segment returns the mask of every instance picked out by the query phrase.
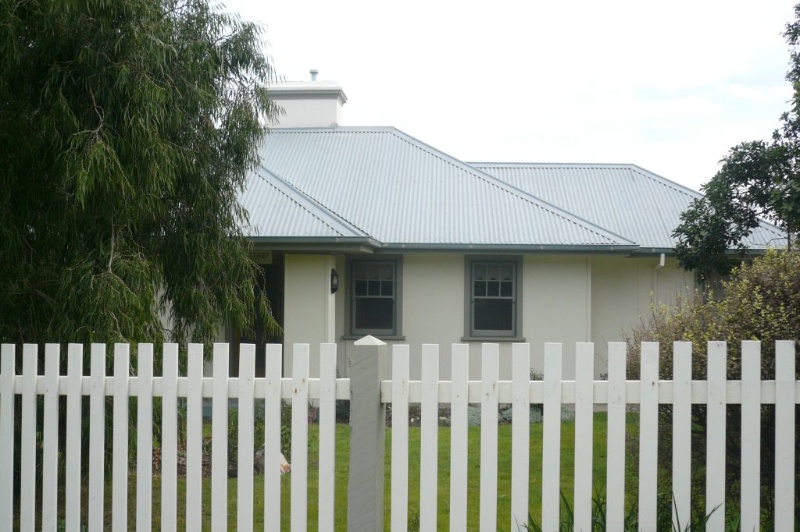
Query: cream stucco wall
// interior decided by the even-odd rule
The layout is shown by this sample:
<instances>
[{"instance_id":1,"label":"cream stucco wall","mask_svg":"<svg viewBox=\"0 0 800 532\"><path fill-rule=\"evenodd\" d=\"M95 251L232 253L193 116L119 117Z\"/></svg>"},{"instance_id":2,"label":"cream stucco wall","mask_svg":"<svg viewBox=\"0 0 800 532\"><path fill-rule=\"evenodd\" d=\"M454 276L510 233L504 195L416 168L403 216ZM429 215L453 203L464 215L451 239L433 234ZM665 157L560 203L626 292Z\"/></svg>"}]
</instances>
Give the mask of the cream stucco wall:
<instances>
[{"instance_id":1,"label":"cream stucco wall","mask_svg":"<svg viewBox=\"0 0 800 532\"><path fill-rule=\"evenodd\" d=\"M595 341L595 374L605 373L606 341L622 340L622 330L629 330L650 307L651 294L655 293L661 302L672 302L678 292L692 286L692 276L679 270L673 260L667 259L665 267L656 269L658 257L633 258L617 256L527 255L522 260L521 290L522 320L521 335L531 346L532 366L540 371L543 367L543 352L546 341L563 343L563 372L565 379L573 378L575 371L575 342ZM464 342L465 326L465 254L412 253L402 256L402 340L393 340L386 343L404 343L410 346L412 379L419 379L421 347L423 343L440 344L440 377L448 380L451 372L449 356L451 344ZM313 375L317 372L319 343L336 341L339 349L338 371L345 376L348 354L353 350L353 339L346 339L347 283L346 257L322 255L286 255L285 336L287 350L294 342L311 343ZM501 379L511 379L511 342L500 342ZM470 342L470 378L477 379L480 375L480 342ZM336 267L340 277L340 291L334 296L329 293L330 269ZM286 375L291 374L291 357L286 357Z\"/></svg>"},{"instance_id":2,"label":"cream stucco wall","mask_svg":"<svg viewBox=\"0 0 800 532\"><path fill-rule=\"evenodd\" d=\"M650 312L651 304L673 304L678 294L691 292L694 286L693 275L680 269L674 259L667 258L663 267L659 267L660 261L659 257L596 257L591 259L592 275L592 297L591 301L592 327L591 339L595 344L596 361L594 373L598 376L607 372L607 342L623 341L633 328Z\"/></svg>"},{"instance_id":3,"label":"cream stucco wall","mask_svg":"<svg viewBox=\"0 0 800 532\"><path fill-rule=\"evenodd\" d=\"M319 347L321 343L336 342L335 316L336 318L335 297L330 291L330 270L335 267L334 257L327 255L298 255L286 254L285 259L284 332L284 375L292 375L292 366L291 347L296 343L310 343L310 367L312 376L319 376Z\"/></svg>"},{"instance_id":4,"label":"cream stucco wall","mask_svg":"<svg viewBox=\"0 0 800 532\"><path fill-rule=\"evenodd\" d=\"M574 343L590 339L589 309L590 287L589 264L585 257L524 256L522 277L522 335L531 345L533 366L541 370L544 342L564 342L564 375L574 375ZM403 258L402 329L404 340L386 343L407 343L410 347L412 364L411 371L412 378L419 378L421 347L423 343L439 344L440 348L440 377L447 380L451 373L449 357L451 344L464 342L465 328L465 254L406 254ZM511 379L511 341L499 342L501 363L500 379ZM470 346L470 378L479 379L481 363L481 342L468 342ZM346 311L345 296L337 299L337 335L343 335L345 324L343 316ZM346 354L352 349L352 340L339 342L339 349ZM343 272L344 264L343 258L337 266Z\"/></svg>"}]
</instances>

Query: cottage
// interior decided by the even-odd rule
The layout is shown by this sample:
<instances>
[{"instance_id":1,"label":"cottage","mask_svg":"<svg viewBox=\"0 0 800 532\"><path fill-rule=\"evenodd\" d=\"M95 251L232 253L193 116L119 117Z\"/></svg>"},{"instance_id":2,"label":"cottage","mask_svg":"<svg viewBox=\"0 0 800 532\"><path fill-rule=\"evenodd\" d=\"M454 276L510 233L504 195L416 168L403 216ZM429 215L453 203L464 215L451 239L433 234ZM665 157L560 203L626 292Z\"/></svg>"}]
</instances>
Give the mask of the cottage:
<instances>
[{"instance_id":1,"label":"cottage","mask_svg":"<svg viewBox=\"0 0 800 532\"><path fill-rule=\"evenodd\" d=\"M346 374L346 359L354 340L369 334L390 342L409 343L413 354L423 343L471 345L470 374L479 375L481 342L500 342L501 353L510 352L512 342L531 342L534 367L542 368L543 343L551 341L574 347L576 341L595 341L596 372L605 373L606 341L618 341L654 303L669 303L695 286L693 276L678 267L672 255L672 233L683 210L701 194L631 164L470 163L458 160L393 127L342 127L340 115L347 98L339 85L321 80L277 85L270 94L287 112L260 146L261 163L249 177L241 201L250 214L247 232L263 270L263 284L283 331L282 338L270 338L257 330L254 338L227 331L227 340L317 344L328 341L338 343L340 373ZM782 233L766 223L749 240L753 250L763 250ZM574 376L573 353L565 353L564 376ZM501 378L510 378L510 356L501 363ZM448 379L449 359L442 358L441 376ZM285 372L291 375L291 357L285 356ZM235 373L237 365L234 351L231 367Z\"/></svg>"}]
</instances>

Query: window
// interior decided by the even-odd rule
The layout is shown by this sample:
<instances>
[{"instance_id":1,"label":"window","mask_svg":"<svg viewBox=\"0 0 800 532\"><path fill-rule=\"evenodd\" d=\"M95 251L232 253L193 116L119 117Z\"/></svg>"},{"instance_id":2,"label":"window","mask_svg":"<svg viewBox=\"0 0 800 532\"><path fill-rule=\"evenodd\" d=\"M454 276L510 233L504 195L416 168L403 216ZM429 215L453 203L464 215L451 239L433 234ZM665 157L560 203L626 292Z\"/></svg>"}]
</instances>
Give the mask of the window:
<instances>
[{"instance_id":1,"label":"window","mask_svg":"<svg viewBox=\"0 0 800 532\"><path fill-rule=\"evenodd\" d=\"M390 260L354 260L350 262L349 277L350 311L349 315L350 323L349 331L354 336L362 336L368 334L379 336L396 336L400 335L399 316L399 276L400 262L395 259Z\"/></svg>"},{"instance_id":2,"label":"window","mask_svg":"<svg viewBox=\"0 0 800 532\"><path fill-rule=\"evenodd\" d=\"M516 259L467 259L468 298L467 328L469 337L514 337L518 336L520 317L517 302L520 289L519 282L520 261Z\"/></svg>"}]
</instances>

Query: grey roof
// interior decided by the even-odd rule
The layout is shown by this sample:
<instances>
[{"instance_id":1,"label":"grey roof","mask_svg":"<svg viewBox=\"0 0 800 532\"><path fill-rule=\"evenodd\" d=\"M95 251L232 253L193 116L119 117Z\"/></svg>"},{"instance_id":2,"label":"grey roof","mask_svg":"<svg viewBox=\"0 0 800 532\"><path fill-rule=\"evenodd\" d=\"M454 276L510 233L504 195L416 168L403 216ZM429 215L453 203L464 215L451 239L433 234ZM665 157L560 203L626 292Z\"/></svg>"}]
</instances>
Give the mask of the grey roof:
<instances>
[{"instance_id":1,"label":"grey roof","mask_svg":"<svg viewBox=\"0 0 800 532\"><path fill-rule=\"evenodd\" d=\"M266 136L260 150L262 171L251 173L242 202L251 214L251 224L259 229L250 234L265 239L289 234L326 236L336 227L340 237L344 235L343 226L349 227L353 236L368 236L387 248L412 248L534 246L540 249L571 249L583 247L621 251L635 247L629 240L506 184L393 128L323 128L275 129ZM287 207L287 216L271 216L275 224L255 213L266 208L276 191L285 195L293 191L307 200ZM278 197L283 205L289 200Z\"/></svg>"},{"instance_id":2,"label":"grey roof","mask_svg":"<svg viewBox=\"0 0 800 532\"><path fill-rule=\"evenodd\" d=\"M329 211L323 206L293 187L278 176L260 166L248 176L248 185L240 197L240 202L247 208L249 215L249 224L245 229L245 235L253 237L269 234L288 237L366 237L366 234Z\"/></svg>"},{"instance_id":3,"label":"grey roof","mask_svg":"<svg viewBox=\"0 0 800 532\"><path fill-rule=\"evenodd\" d=\"M701 194L633 165L512 163L464 163L392 127L329 127L272 129L259 148L261 163L250 175L240 201L250 214L250 224L244 231L253 240L269 243L361 244L384 249L488 249L641 252L665 252L675 246L671 235L684 209ZM784 237L776 227L764 223L747 244L760 249Z\"/></svg>"},{"instance_id":4,"label":"grey roof","mask_svg":"<svg viewBox=\"0 0 800 532\"><path fill-rule=\"evenodd\" d=\"M676 242L671 235L680 222L680 216L694 199L701 198L702 194L632 164L568 164L546 163L468 163L473 166L493 175L510 184L591 221L639 244L644 249L665 250L674 247ZM773 225L764 222L748 239L747 245L757 249L783 242L784 234Z\"/></svg>"}]
</instances>

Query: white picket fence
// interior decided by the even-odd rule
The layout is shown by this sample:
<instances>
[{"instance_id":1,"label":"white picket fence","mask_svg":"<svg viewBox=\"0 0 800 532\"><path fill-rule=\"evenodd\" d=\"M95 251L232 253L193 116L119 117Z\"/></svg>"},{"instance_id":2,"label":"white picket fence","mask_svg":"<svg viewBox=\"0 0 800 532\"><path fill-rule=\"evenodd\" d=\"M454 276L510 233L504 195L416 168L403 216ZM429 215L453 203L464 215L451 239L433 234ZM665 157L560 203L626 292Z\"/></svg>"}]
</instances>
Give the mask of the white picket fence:
<instances>
[{"instance_id":1,"label":"white picket fence","mask_svg":"<svg viewBox=\"0 0 800 532\"><path fill-rule=\"evenodd\" d=\"M762 381L760 343L742 342L742 380L726 381L726 344L708 343L708 381L691 381L691 343L675 343L672 381L658 380L658 344L642 343L641 381L625 381L626 344L609 343L609 373L607 381L593 381L594 344L577 343L576 381L562 381L562 344L544 345L544 381L529 381L530 345L512 345L513 380L499 381L499 345L482 345L482 381L468 381L468 345L451 345L452 381L439 380L439 345L421 346L421 381L409 381L409 345L392 347L392 380L385 380L381 362L389 347L370 338L360 342L350 360L350 379L336 379L336 344L320 345L320 378L309 378L309 345L297 344L292 349L294 376L283 379L281 345L266 346L266 378L254 378L254 345L241 345L240 377L228 378L228 344L213 345L213 378L203 377L203 347L194 343L188 347L188 376L178 376L178 345L163 345L163 377L153 377L153 345L139 344L137 376L129 375L130 346L118 343L113 349L114 376L106 376L106 345L92 344L90 373L84 376L82 344L67 346L67 375L59 375L60 346L45 345L44 375L37 375L38 346L23 345L23 374L15 375L15 346L2 345L0 368L0 530L12 530L16 512L21 531L55 531L60 518L71 532L88 522L89 530L103 530L105 473L104 452L106 397L113 397L113 448L128 449L128 398L137 397L136 508L128 508L128 452L113 452L111 488L112 530L127 530L134 521L138 531L152 528L152 398L162 397L161 529L175 530L177 521L178 398L186 398L186 530L201 530L202 505L202 398L212 400L211 526L213 530L228 530L227 438L229 398L238 398L238 434L237 529L253 529L253 423L256 400L265 406L266 464L279 464L281 401L292 401L291 529L300 531L315 526L307 521L308 407L310 399L319 403L319 530L334 530L335 400L351 400L351 452L347 527L352 530L383 529L383 408L392 403L391 488L391 530L405 530L408 522L408 404L421 404L420 530L437 530L438 405L451 406L449 518L451 531L467 530L468 404L480 404L480 530L494 530L499 525L516 531L529 515L529 406L544 404L541 521L543 530L557 530L560 522L561 405L575 404L574 529L590 530L593 483L606 481L607 529L622 530L625 510L626 414L629 405L639 405L639 529L656 530L658 404L673 404L672 481L675 514L690 515L691 404L707 404L707 512L722 504L711 516L708 530L724 530L726 404L742 404L741 530L760 528L760 417L762 404L775 404L775 530L794 529L795 406L800 398L800 381L795 380L795 343L776 342L776 380ZM497 516L498 454L498 407L502 403L513 404L511 515ZM607 479L592 479L593 419L596 404L607 406ZM267 530L281 529L281 475L278 467L264 467L264 522ZM90 397L88 515L81 515L81 396ZM21 463L14 464L14 402L21 400ZM64 516L57 516L59 452L66 457ZM37 396L43 396L42 457L37 456ZM66 442L58 441L59 400L66 401ZM18 498L12 485L14 468L22 470ZM36 487L36 462L41 458L42 486Z\"/></svg>"}]
</instances>

